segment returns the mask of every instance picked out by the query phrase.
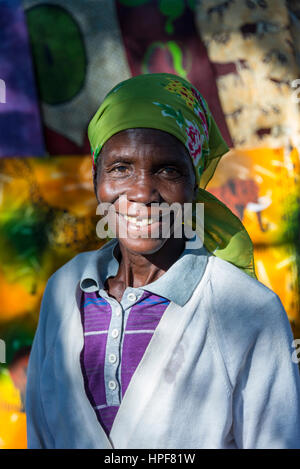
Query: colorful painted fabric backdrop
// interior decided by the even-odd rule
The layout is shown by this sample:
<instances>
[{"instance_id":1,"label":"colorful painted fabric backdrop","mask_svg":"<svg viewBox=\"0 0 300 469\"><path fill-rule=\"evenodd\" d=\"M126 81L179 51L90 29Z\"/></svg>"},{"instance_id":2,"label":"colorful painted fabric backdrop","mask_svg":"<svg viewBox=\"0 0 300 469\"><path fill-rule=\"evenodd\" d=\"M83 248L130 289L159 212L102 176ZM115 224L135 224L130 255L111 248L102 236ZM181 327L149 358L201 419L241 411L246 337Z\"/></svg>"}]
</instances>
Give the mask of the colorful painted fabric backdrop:
<instances>
[{"instance_id":1,"label":"colorful painted fabric backdrop","mask_svg":"<svg viewBox=\"0 0 300 469\"><path fill-rule=\"evenodd\" d=\"M299 319L300 307L300 253L299 230L300 200L300 164L298 151L281 148L274 149L259 148L251 150L232 149L221 161L215 173L214 177L208 185L208 190L229 206L234 213L243 221L254 244L255 249L254 254L256 272L259 280L278 294L284 306L290 320L295 336L300 337L300 323Z\"/></svg>"},{"instance_id":2,"label":"colorful painted fabric backdrop","mask_svg":"<svg viewBox=\"0 0 300 469\"><path fill-rule=\"evenodd\" d=\"M24 405L27 363L38 319L40 303L47 280L52 273L79 252L96 249L104 243L96 237L96 201L92 187L90 151L86 132L88 123L104 96L116 83L133 75L151 72L171 72L189 79L205 96L231 150L221 161L207 189L227 204L246 226L255 245L255 266L259 280L278 294L287 312L295 337L300 339L300 220L299 105L293 98L292 81L300 77L300 6L298 1L260 0L85 0L83 8L81 0L25 0L21 3L14 0L0 0L0 78L6 83L6 103L0 86L0 335L6 346L5 363L0 363L0 448L26 448L26 421Z\"/></svg>"},{"instance_id":3,"label":"colorful painted fabric backdrop","mask_svg":"<svg viewBox=\"0 0 300 469\"><path fill-rule=\"evenodd\" d=\"M90 151L86 132L88 123L91 117L95 113L106 93L117 83L130 77L130 70L127 62L114 2L110 0L89 0L84 2L71 0L24 0L24 4L31 46L43 115L43 121L46 144L48 152L53 155L70 154L86 154Z\"/></svg>"},{"instance_id":4,"label":"colorful painted fabric backdrop","mask_svg":"<svg viewBox=\"0 0 300 469\"><path fill-rule=\"evenodd\" d=\"M33 155L34 156L43 156L45 151L40 114L32 62L25 16L20 0L1 0L0 5L0 56L1 60L0 73L0 136L0 157Z\"/></svg>"},{"instance_id":5,"label":"colorful painted fabric backdrop","mask_svg":"<svg viewBox=\"0 0 300 469\"><path fill-rule=\"evenodd\" d=\"M196 10L196 24L206 46L209 59L218 71L217 86L223 110L235 147L251 148L256 147L278 147L290 144L299 146L300 125L299 114L299 105L293 98L294 90L291 83L299 77L299 62L297 56L298 40L294 41L293 28L287 2L280 0L257 0L233 1L206 0L198 3Z\"/></svg>"}]
</instances>

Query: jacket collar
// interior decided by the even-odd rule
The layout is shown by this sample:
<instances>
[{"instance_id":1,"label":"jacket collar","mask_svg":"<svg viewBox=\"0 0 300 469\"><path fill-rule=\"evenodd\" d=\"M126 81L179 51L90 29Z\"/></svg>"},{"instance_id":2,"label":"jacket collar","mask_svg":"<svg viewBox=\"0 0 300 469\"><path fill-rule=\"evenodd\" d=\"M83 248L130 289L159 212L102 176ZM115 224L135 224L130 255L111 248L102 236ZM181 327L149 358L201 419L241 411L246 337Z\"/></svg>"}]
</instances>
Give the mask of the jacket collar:
<instances>
[{"instance_id":1,"label":"jacket collar","mask_svg":"<svg viewBox=\"0 0 300 469\"><path fill-rule=\"evenodd\" d=\"M157 280L147 285L131 290L145 290L162 297L166 298L170 301L182 306L190 299L205 270L209 254L204 246L199 247L199 239L196 235L192 240L188 241L183 252L176 262ZM118 243L118 239L113 239L107 243L101 248L95 251L91 251L89 260L84 270L80 280L80 286L82 290L89 293L104 289L104 285L107 278L117 274L119 267L119 263L114 253L114 249Z\"/></svg>"}]
</instances>

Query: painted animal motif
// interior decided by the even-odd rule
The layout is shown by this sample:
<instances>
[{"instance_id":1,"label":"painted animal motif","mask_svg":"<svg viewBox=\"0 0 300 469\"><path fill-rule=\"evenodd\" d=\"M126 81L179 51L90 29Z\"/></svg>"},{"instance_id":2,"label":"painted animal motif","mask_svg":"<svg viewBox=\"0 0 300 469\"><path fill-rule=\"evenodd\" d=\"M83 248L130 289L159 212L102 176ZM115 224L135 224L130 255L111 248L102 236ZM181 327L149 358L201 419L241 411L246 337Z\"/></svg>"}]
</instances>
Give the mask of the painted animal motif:
<instances>
[{"instance_id":1,"label":"painted animal motif","mask_svg":"<svg viewBox=\"0 0 300 469\"><path fill-rule=\"evenodd\" d=\"M258 186L254 180L250 179L246 180L236 179L229 179L225 184L218 188L211 189L211 192L223 202L230 207L233 213L243 220L244 213L245 209L249 210L256 213L259 226L262 232L267 232L268 227L263 225L261 217L261 212L271 204L271 200L267 197L259 197Z\"/></svg>"}]
</instances>

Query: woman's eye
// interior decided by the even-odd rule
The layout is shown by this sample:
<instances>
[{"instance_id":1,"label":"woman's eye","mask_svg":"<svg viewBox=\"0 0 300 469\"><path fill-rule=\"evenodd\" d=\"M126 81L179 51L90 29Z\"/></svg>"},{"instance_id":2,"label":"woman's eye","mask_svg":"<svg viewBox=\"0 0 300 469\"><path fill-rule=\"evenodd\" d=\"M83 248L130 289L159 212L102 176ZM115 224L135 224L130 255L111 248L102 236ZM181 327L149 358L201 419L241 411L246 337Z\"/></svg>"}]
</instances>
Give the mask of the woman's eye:
<instances>
[{"instance_id":1,"label":"woman's eye","mask_svg":"<svg viewBox=\"0 0 300 469\"><path fill-rule=\"evenodd\" d=\"M124 165L120 165L118 166L117 166L113 168L112 168L110 172L114 174L121 175L122 175L126 174L129 170L130 169L126 166Z\"/></svg>"},{"instance_id":2,"label":"woman's eye","mask_svg":"<svg viewBox=\"0 0 300 469\"><path fill-rule=\"evenodd\" d=\"M164 167L160 172L163 176L172 177L178 177L180 175L179 171L175 168L171 167Z\"/></svg>"}]
</instances>

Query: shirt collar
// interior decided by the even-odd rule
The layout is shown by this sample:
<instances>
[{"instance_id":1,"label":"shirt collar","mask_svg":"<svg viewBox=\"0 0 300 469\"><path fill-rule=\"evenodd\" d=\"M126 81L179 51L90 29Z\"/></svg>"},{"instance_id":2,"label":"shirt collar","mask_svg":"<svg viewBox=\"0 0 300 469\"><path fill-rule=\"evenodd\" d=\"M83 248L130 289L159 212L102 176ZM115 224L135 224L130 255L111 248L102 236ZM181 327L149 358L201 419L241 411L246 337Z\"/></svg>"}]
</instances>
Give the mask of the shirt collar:
<instances>
[{"instance_id":1,"label":"shirt collar","mask_svg":"<svg viewBox=\"0 0 300 469\"><path fill-rule=\"evenodd\" d=\"M114 249L118 243L118 239L113 239L97 250L90 253L90 257L83 271L80 282L80 288L84 291L90 293L104 288L104 284L106 279L111 276L115 276L118 272L119 264L114 254Z\"/></svg>"},{"instance_id":2,"label":"shirt collar","mask_svg":"<svg viewBox=\"0 0 300 469\"><path fill-rule=\"evenodd\" d=\"M181 306L182 306L189 300L202 277L205 270L209 253L196 235L194 238L186 243L185 248L178 260L157 280L140 288L167 299ZM94 292L104 288L105 281L108 277L117 275L119 263L114 254L114 249L118 243L118 239L110 241L97 251L93 251L81 277L80 284L81 289L86 292Z\"/></svg>"}]
</instances>

